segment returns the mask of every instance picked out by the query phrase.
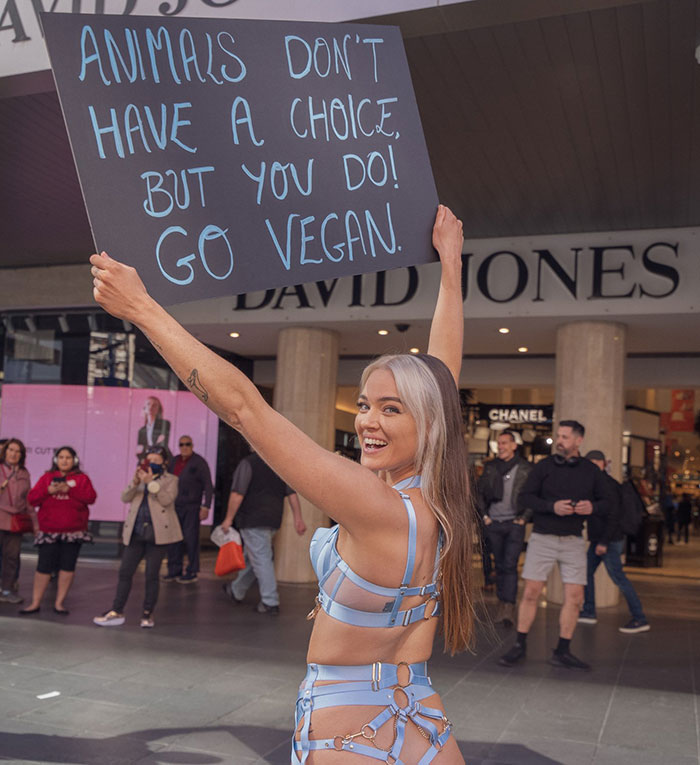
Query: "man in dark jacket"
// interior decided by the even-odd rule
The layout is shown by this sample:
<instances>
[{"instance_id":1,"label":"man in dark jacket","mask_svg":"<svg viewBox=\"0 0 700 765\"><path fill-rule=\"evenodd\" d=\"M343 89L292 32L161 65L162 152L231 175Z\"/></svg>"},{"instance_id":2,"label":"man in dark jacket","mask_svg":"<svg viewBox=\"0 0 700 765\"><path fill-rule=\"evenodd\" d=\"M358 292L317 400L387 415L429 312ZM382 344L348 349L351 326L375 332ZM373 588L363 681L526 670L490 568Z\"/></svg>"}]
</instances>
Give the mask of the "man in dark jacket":
<instances>
[{"instance_id":1,"label":"man in dark jacket","mask_svg":"<svg viewBox=\"0 0 700 765\"><path fill-rule=\"evenodd\" d=\"M287 497L293 513L295 530L301 536L307 531L302 516L298 495L254 452L240 462L234 473L227 513L221 527L226 531L233 523L240 532L244 547L246 566L233 581L224 583L223 590L236 605L242 603L247 591L257 578L260 600L253 610L258 613L275 615L279 614L279 597L274 568L272 543L274 535L281 525L285 497Z\"/></svg>"},{"instance_id":2,"label":"man in dark jacket","mask_svg":"<svg viewBox=\"0 0 700 765\"><path fill-rule=\"evenodd\" d=\"M621 485L605 471L606 461L604 453L598 450L591 450L584 457L600 469L609 488L610 498L610 508L607 516L593 515L588 519L588 534L589 544L587 556L587 581L584 604L578 619L579 623L592 624L597 623L595 603L595 589L594 576L599 564L603 562L610 578L621 591L627 602L632 618L627 624L619 628L620 632L631 634L648 631L650 627L643 611L641 602L632 584L625 575L621 558L624 548L625 537L620 528L621 502Z\"/></svg>"},{"instance_id":3,"label":"man in dark jacket","mask_svg":"<svg viewBox=\"0 0 700 765\"><path fill-rule=\"evenodd\" d=\"M183 584L189 584L197 581L199 568L199 546L200 522L208 517L213 491L210 469L205 459L194 451L192 438L186 434L179 438L180 455L171 461L169 471L178 477L178 494L174 504L183 534L183 541L170 546L168 553L168 574L162 577L162 581L176 581ZM183 571L185 551L188 559L187 570Z\"/></svg>"},{"instance_id":4,"label":"man in dark jacket","mask_svg":"<svg viewBox=\"0 0 700 765\"><path fill-rule=\"evenodd\" d=\"M517 566L523 543L528 511L518 506L518 498L532 468L531 464L517 454L518 447L513 431L505 430L497 438L498 457L486 463L478 483L477 498L478 509L495 559L497 592L499 603L495 621L511 627L515 622L515 605L517 594Z\"/></svg>"},{"instance_id":5,"label":"man in dark jacket","mask_svg":"<svg viewBox=\"0 0 700 765\"><path fill-rule=\"evenodd\" d=\"M501 665L510 667L525 658L527 634L536 616L540 594L553 566L558 563L564 588L564 601L560 614L560 639L548 663L556 666L582 670L590 669L589 665L574 656L569 648L583 601L586 581L586 547L582 535L583 521L593 513L606 514L608 510L608 490L601 471L590 462L581 458L579 449L585 433L584 425L574 420L561 420L556 435L555 453L537 463L533 468L520 495L519 501L522 507L533 510L533 531L529 540L522 576L526 582L518 613L517 639L513 648L499 659Z\"/></svg>"}]
</instances>

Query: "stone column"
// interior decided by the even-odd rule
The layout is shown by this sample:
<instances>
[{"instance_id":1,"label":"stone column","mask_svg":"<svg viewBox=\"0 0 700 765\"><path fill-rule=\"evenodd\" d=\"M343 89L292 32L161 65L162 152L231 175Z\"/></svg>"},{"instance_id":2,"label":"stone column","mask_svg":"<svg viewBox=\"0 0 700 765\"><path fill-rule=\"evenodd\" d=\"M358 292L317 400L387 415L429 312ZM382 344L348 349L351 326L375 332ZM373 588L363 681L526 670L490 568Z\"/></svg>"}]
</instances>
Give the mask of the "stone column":
<instances>
[{"instance_id":1,"label":"stone column","mask_svg":"<svg viewBox=\"0 0 700 765\"><path fill-rule=\"evenodd\" d=\"M610 322L582 321L561 325L557 331L554 432L560 419L575 419L584 424L586 432L582 453L596 448L604 452L608 460L612 460L611 473L614 478L621 479L623 418L624 414L624 369L626 354L626 326ZM596 572L596 606L603 607L617 605L620 590L614 586L602 564ZM562 603L563 591L557 570L548 579L547 593L549 601Z\"/></svg>"},{"instance_id":2,"label":"stone column","mask_svg":"<svg viewBox=\"0 0 700 765\"><path fill-rule=\"evenodd\" d=\"M274 407L316 442L327 449L333 449L338 357L338 334L332 331L314 328L290 327L280 331L278 339ZM278 581L291 583L306 583L315 581L315 575L309 561L308 548L312 533L319 526L328 525L328 517L300 495L300 501L307 532L302 538L294 530L292 515L287 502L281 528L275 538L275 567Z\"/></svg>"}]
</instances>

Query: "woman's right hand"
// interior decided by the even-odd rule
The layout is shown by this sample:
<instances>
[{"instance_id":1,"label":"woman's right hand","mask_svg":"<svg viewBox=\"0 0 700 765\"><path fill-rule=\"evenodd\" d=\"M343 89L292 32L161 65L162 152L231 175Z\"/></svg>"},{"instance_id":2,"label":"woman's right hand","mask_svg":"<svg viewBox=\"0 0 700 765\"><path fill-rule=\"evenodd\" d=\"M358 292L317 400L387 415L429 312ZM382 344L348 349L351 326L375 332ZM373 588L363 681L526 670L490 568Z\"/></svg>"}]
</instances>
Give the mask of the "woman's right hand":
<instances>
[{"instance_id":1,"label":"woman's right hand","mask_svg":"<svg viewBox=\"0 0 700 765\"><path fill-rule=\"evenodd\" d=\"M97 303L106 311L115 317L128 320L136 323L151 299L136 269L111 258L105 251L100 254L94 254L90 257L91 271L93 278L93 296Z\"/></svg>"}]
</instances>

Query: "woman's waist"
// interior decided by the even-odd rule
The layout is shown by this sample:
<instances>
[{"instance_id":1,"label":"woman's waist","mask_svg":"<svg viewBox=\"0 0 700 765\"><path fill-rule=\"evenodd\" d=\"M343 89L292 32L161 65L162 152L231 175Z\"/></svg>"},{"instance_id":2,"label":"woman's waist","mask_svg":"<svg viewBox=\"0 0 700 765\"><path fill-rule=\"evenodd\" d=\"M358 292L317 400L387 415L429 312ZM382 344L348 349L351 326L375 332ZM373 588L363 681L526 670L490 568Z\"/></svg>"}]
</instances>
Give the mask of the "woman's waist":
<instances>
[{"instance_id":1,"label":"woman's waist","mask_svg":"<svg viewBox=\"0 0 700 765\"><path fill-rule=\"evenodd\" d=\"M316 617L307 655L307 663L337 666L369 666L379 660L385 663L397 665L401 663L414 664L427 661L431 657L437 620L424 621L405 627L371 628L349 625L334 619L321 610Z\"/></svg>"}]
</instances>

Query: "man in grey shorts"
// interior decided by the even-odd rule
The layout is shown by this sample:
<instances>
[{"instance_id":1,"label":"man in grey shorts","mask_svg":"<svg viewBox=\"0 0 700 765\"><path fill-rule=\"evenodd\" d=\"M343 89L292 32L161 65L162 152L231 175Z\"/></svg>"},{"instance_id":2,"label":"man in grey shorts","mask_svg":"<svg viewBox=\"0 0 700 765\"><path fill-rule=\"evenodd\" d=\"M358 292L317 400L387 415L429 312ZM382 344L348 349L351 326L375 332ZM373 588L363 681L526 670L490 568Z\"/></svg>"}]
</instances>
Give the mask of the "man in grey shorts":
<instances>
[{"instance_id":1,"label":"man in grey shorts","mask_svg":"<svg viewBox=\"0 0 700 765\"><path fill-rule=\"evenodd\" d=\"M529 541L522 575L525 585L519 608L516 644L498 660L501 665L511 667L525 658L527 634L536 617L538 600L551 569L558 562L564 589L564 601L560 614L560 639L548 663L569 669L588 670L590 666L573 655L569 648L583 601L587 575L586 545L582 535L584 519L593 513L606 514L609 508L608 491L601 471L580 456L580 448L585 432L584 426L574 420L561 420L557 428L555 453L534 466L519 497L519 505L532 509L534 526Z\"/></svg>"}]
</instances>

